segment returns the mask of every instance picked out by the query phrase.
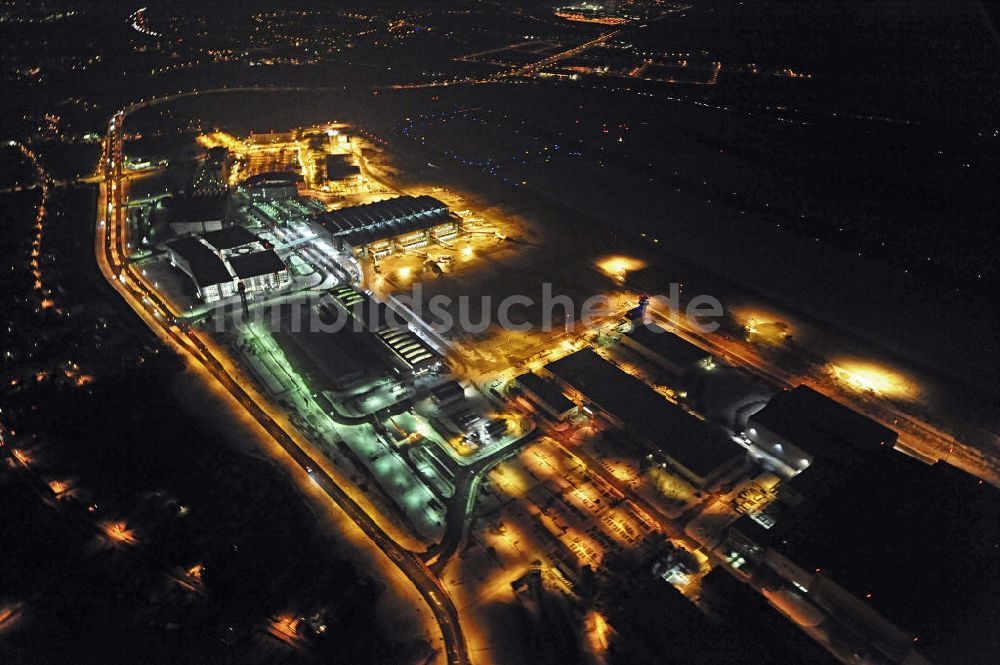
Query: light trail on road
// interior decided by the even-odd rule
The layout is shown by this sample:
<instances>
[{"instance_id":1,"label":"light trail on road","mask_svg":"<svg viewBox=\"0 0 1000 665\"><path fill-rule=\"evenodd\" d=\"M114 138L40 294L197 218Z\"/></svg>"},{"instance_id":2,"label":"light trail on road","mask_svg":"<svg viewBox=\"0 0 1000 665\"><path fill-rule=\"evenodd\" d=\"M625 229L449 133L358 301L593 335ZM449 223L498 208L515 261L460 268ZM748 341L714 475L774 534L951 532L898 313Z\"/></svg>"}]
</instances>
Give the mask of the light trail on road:
<instances>
[{"instance_id":1,"label":"light trail on road","mask_svg":"<svg viewBox=\"0 0 1000 665\"><path fill-rule=\"evenodd\" d=\"M191 329L174 324L176 315L154 290L145 285L127 258L123 199L122 152L122 124L127 114L138 109L184 97L225 92L260 91L292 91L305 89L300 87L280 88L239 87L181 93L135 103L118 112L109 123L106 151L102 156L104 179L98 210L107 220L96 225L95 251L100 269L108 281L148 326L166 342L209 372L216 380L313 480L337 505L411 581L429 606L442 632L447 662L454 665L465 665L471 662L456 608L444 586L418 556L396 543L374 519L328 475L235 378L233 373Z\"/></svg>"}]
</instances>

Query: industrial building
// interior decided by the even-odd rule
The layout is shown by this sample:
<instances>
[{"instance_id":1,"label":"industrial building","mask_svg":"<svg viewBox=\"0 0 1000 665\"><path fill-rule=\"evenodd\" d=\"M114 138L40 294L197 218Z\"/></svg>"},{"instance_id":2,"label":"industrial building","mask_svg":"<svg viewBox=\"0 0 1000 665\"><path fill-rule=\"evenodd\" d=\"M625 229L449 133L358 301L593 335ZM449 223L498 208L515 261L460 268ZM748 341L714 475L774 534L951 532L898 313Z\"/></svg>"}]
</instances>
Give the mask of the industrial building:
<instances>
[{"instance_id":1,"label":"industrial building","mask_svg":"<svg viewBox=\"0 0 1000 665\"><path fill-rule=\"evenodd\" d=\"M577 412L577 405L571 400L554 384L533 373L529 372L518 376L514 380L514 386L531 402L551 417L557 420L563 420Z\"/></svg>"},{"instance_id":2,"label":"industrial building","mask_svg":"<svg viewBox=\"0 0 1000 665\"><path fill-rule=\"evenodd\" d=\"M352 179L356 180L361 178L361 168L355 163L353 155L347 154L325 154L323 160L322 167L325 180L329 182L338 182Z\"/></svg>"},{"instance_id":3,"label":"industrial building","mask_svg":"<svg viewBox=\"0 0 1000 665\"><path fill-rule=\"evenodd\" d=\"M405 321L391 313L386 304L373 299L368 294L350 286L345 285L332 288L329 292L336 304L353 320L354 328L359 331L375 332L391 327L402 329L406 328Z\"/></svg>"},{"instance_id":4,"label":"industrial building","mask_svg":"<svg viewBox=\"0 0 1000 665\"><path fill-rule=\"evenodd\" d=\"M651 322L644 323L640 318L632 329L621 337L621 343L655 364L678 377L682 377L695 368L709 366L712 362L712 356L703 349Z\"/></svg>"},{"instance_id":5,"label":"industrial building","mask_svg":"<svg viewBox=\"0 0 1000 665\"><path fill-rule=\"evenodd\" d=\"M202 234L185 236L165 243L171 264L189 275L194 283L198 297L208 304L241 292L247 295L276 289L291 283L291 277L287 267L277 254L243 226L232 226Z\"/></svg>"},{"instance_id":6,"label":"industrial building","mask_svg":"<svg viewBox=\"0 0 1000 665\"><path fill-rule=\"evenodd\" d=\"M465 389L459 382L451 380L431 388L431 395L433 399L438 405L442 407L465 399Z\"/></svg>"},{"instance_id":7,"label":"industrial building","mask_svg":"<svg viewBox=\"0 0 1000 665\"><path fill-rule=\"evenodd\" d=\"M876 652L864 659L870 662L920 663L935 662L987 662L982 655L1000 653L1000 637L994 628L1000 621L1000 588L982 581L1000 578L1000 490L941 461L931 466L892 450L863 457L863 461L848 472L838 472L824 459L778 487L779 499L765 521L748 514L729 527L722 554L765 589L765 595L791 616L814 625L832 616L846 631L863 637ZM822 467L831 472L816 475Z\"/></svg>"},{"instance_id":8,"label":"industrial building","mask_svg":"<svg viewBox=\"0 0 1000 665\"><path fill-rule=\"evenodd\" d=\"M894 446L898 434L879 423L819 393L806 385L776 394L764 408L748 418L746 437L760 449L783 462L792 469L800 471L808 467L817 459L823 459L840 468L848 466L860 455L868 455Z\"/></svg>"},{"instance_id":9,"label":"industrial building","mask_svg":"<svg viewBox=\"0 0 1000 665\"><path fill-rule=\"evenodd\" d=\"M244 227L240 226L230 226L217 231L206 233L201 236L204 241L217 252L221 253L230 252L234 252L242 248L258 245L262 246L256 235Z\"/></svg>"},{"instance_id":10,"label":"industrial building","mask_svg":"<svg viewBox=\"0 0 1000 665\"><path fill-rule=\"evenodd\" d=\"M226 192L212 195L205 194L200 196L173 197L165 199L162 205L167 227L172 235L176 236L193 233L203 233L220 230L224 227L229 216L230 204L229 196Z\"/></svg>"},{"instance_id":11,"label":"industrial building","mask_svg":"<svg viewBox=\"0 0 1000 665\"><path fill-rule=\"evenodd\" d=\"M167 242L167 249L171 264L186 273L194 283L198 297L206 303L215 302L233 295L238 291L232 275L225 264L212 247L202 242L198 236L190 235Z\"/></svg>"},{"instance_id":12,"label":"industrial building","mask_svg":"<svg viewBox=\"0 0 1000 665\"><path fill-rule=\"evenodd\" d=\"M587 347L546 365L543 372L563 388L597 409L607 418L625 430L652 452L661 456L674 471L696 486L707 489L713 487L740 467L745 458L743 449L719 428L696 417L666 399L641 380L625 372Z\"/></svg>"},{"instance_id":13,"label":"industrial building","mask_svg":"<svg viewBox=\"0 0 1000 665\"><path fill-rule=\"evenodd\" d=\"M376 336L393 355L398 365L410 372L416 374L429 369L440 361L440 355L411 331L395 329L390 327L377 331Z\"/></svg>"},{"instance_id":14,"label":"industrial building","mask_svg":"<svg viewBox=\"0 0 1000 665\"><path fill-rule=\"evenodd\" d=\"M246 293L266 291L277 289L291 281L287 267L277 254L271 250L267 250L229 256L227 260L239 283L243 285Z\"/></svg>"},{"instance_id":15,"label":"industrial building","mask_svg":"<svg viewBox=\"0 0 1000 665\"><path fill-rule=\"evenodd\" d=\"M384 365L374 347L365 339L367 335L346 329L338 329L335 324L339 313L332 304L320 302L313 310L324 327L315 329L308 320L303 320L304 310L316 304L309 298L304 296L275 308L268 307L263 310L264 321L283 350L291 366L299 373L319 392L343 390L383 371Z\"/></svg>"},{"instance_id":16,"label":"industrial building","mask_svg":"<svg viewBox=\"0 0 1000 665\"><path fill-rule=\"evenodd\" d=\"M303 181L303 176L295 173L281 172L266 172L251 176L239 183L238 190L256 201L264 201L294 198L299 195L298 185Z\"/></svg>"},{"instance_id":17,"label":"industrial building","mask_svg":"<svg viewBox=\"0 0 1000 665\"><path fill-rule=\"evenodd\" d=\"M450 211L444 203L432 197L424 195L416 197L402 196L371 203L344 208L319 215L318 219L330 233L334 246L343 252L351 252L356 256L371 256L378 258L400 251L414 249L428 245L432 241L445 242L457 236L461 229L461 218Z\"/></svg>"},{"instance_id":18,"label":"industrial building","mask_svg":"<svg viewBox=\"0 0 1000 665\"><path fill-rule=\"evenodd\" d=\"M484 413L465 401L464 397L441 407L449 407L450 413L441 416L442 420L450 425L455 432L459 432L463 437L462 441L464 445L476 449L487 446L501 439L508 433L508 422L505 418L487 417Z\"/></svg>"},{"instance_id":19,"label":"industrial building","mask_svg":"<svg viewBox=\"0 0 1000 665\"><path fill-rule=\"evenodd\" d=\"M337 306L354 321L354 330L369 332L379 341L395 367L402 371L416 375L429 371L441 363L441 355L412 331L403 319L384 303L375 300L366 293L349 286L334 287L329 292Z\"/></svg>"}]
</instances>

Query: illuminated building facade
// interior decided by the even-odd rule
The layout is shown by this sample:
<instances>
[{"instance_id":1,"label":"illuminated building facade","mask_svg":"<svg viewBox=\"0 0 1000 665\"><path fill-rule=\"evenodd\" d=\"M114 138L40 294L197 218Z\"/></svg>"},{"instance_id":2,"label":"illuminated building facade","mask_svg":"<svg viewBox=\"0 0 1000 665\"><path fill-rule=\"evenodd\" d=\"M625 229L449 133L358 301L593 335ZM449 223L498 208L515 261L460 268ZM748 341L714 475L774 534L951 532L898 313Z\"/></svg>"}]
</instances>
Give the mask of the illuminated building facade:
<instances>
[{"instance_id":1,"label":"illuminated building facade","mask_svg":"<svg viewBox=\"0 0 1000 665\"><path fill-rule=\"evenodd\" d=\"M356 256L370 256L376 259L396 252L418 249L434 242L446 243L457 236L461 229L461 218L449 211L447 205L430 196L401 196L372 203L344 208L320 215L319 220L330 233L334 246L345 252L351 252Z\"/></svg>"}]
</instances>

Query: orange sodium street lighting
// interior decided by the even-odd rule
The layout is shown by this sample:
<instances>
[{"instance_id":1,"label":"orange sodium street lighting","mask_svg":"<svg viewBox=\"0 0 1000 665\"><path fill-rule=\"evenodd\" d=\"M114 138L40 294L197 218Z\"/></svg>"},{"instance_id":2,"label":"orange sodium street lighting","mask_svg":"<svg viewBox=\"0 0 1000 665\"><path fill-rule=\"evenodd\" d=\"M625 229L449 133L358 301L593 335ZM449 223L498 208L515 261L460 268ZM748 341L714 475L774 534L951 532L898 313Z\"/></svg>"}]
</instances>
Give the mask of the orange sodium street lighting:
<instances>
[{"instance_id":1,"label":"orange sodium street lighting","mask_svg":"<svg viewBox=\"0 0 1000 665\"><path fill-rule=\"evenodd\" d=\"M107 536L112 540L118 542L130 543L135 541L134 533L128 529L127 524L122 521L103 524L102 529Z\"/></svg>"},{"instance_id":2,"label":"orange sodium street lighting","mask_svg":"<svg viewBox=\"0 0 1000 665\"><path fill-rule=\"evenodd\" d=\"M891 398L912 399L917 391L917 386L908 378L886 367L872 363L852 360L836 360L829 365L830 375L841 385L857 392L868 393Z\"/></svg>"},{"instance_id":3,"label":"orange sodium street lighting","mask_svg":"<svg viewBox=\"0 0 1000 665\"><path fill-rule=\"evenodd\" d=\"M619 282L623 282L629 273L643 268L647 265L645 261L632 257L617 255L601 257L597 262L597 266L599 270Z\"/></svg>"}]
</instances>

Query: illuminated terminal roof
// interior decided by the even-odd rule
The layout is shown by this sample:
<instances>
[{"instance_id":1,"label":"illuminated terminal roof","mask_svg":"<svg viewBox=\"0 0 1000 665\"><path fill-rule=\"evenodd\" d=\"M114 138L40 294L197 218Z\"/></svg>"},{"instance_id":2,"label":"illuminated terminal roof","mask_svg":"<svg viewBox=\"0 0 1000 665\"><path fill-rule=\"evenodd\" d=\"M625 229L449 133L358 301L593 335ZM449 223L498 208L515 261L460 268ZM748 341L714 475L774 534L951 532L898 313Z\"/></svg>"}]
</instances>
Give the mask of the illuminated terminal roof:
<instances>
[{"instance_id":1,"label":"illuminated terminal roof","mask_svg":"<svg viewBox=\"0 0 1000 665\"><path fill-rule=\"evenodd\" d=\"M545 369L558 380L581 393L586 399L618 421L635 436L664 455L691 479L700 483L724 469L730 468L743 457L743 450L722 430L697 418L680 407L669 402L644 382L622 370L588 347L546 365Z\"/></svg>"},{"instance_id":2,"label":"illuminated terminal roof","mask_svg":"<svg viewBox=\"0 0 1000 665\"><path fill-rule=\"evenodd\" d=\"M324 224L336 235L377 226L395 223L415 217L447 212L447 205L430 196L401 196L386 200L344 208L330 212L323 219Z\"/></svg>"},{"instance_id":3,"label":"illuminated terminal roof","mask_svg":"<svg viewBox=\"0 0 1000 665\"><path fill-rule=\"evenodd\" d=\"M371 203L344 208L323 214L319 218L322 224L336 237L353 246L361 246L379 239L388 238L419 230L427 229L449 221L453 218L446 205L433 197L424 195L419 197L402 196Z\"/></svg>"}]
</instances>

